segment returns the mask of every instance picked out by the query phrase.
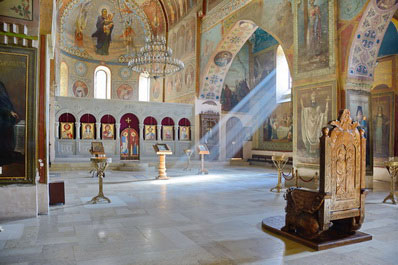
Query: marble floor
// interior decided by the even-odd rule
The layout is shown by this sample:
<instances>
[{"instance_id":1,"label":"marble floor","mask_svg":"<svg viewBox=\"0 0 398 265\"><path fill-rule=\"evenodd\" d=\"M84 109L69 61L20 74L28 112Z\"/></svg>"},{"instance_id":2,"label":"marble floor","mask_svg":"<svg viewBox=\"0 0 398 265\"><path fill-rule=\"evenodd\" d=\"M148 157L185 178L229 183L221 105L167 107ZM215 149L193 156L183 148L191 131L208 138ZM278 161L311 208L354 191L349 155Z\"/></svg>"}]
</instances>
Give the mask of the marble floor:
<instances>
[{"instance_id":1,"label":"marble floor","mask_svg":"<svg viewBox=\"0 0 398 265\"><path fill-rule=\"evenodd\" d=\"M112 200L111 204L90 205L86 203L98 192L97 179L91 178L88 172L80 171L56 173L51 180L65 180L66 204L50 207L50 215L36 218L4 222L0 224L6 230L0 233L0 264L82 264L106 265L123 264L168 264L172 265L195 264L259 264L263 265L294 264L341 264L360 265L398 264L398 205L386 204L381 203L389 187L387 183L376 182L374 190L367 197L365 222L361 231L374 235L372 241L317 252L299 244L263 231L261 227L261 220L267 216L283 215L285 202L282 194L273 193L268 190L276 184L276 172L272 169L257 167L229 167L222 169L211 169L209 175L194 175L194 171L169 170L170 181L153 180L157 173L150 170L143 172L125 172L109 171L105 179L104 193Z\"/></svg>"}]
</instances>

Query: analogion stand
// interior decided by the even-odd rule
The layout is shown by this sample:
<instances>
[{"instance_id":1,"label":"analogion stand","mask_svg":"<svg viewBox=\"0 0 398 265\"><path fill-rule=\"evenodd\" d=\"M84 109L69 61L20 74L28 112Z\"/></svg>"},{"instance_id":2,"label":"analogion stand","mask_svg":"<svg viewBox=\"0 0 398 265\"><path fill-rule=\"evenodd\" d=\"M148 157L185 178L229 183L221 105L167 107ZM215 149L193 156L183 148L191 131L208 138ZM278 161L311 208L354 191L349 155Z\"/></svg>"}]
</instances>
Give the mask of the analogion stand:
<instances>
[{"instance_id":1,"label":"analogion stand","mask_svg":"<svg viewBox=\"0 0 398 265\"><path fill-rule=\"evenodd\" d=\"M92 198L90 202L90 203L95 204L101 201L101 199L107 201L108 203L112 203L110 199L104 196L103 191L103 179L105 176L105 171L108 166L112 161L111 157L107 159L104 151L103 143L101 142L92 142L91 145L91 149L89 150L93 157L90 159L93 165L93 171L97 173L96 174L98 178L99 184L99 191L98 195Z\"/></svg>"},{"instance_id":2,"label":"analogion stand","mask_svg":"<svg viewBox=\"0 0 398 265\"><path fill-rule=\"evenodd\" d=\"M392 200L392 204L396 204L395 185L396 178L398 177L398 158L393 159L395 160L387 161L386 160L385 165L391 177L391 189L389 194L383 201L384 204L387 200Z\"/></svg>"},{"instance_id":3,"label":"analogion stand","mask_svg":"<svg viewBox=\"0 0 398 265\"><path fill-rule=\"evenodd\" d=\"M100 201L103 200L108 201L106 202L111 203L110 199L104 196L103 191L103 179L104 173L109 164L112 162L112 158L100 157L93 157L90 159L94 166L97 173L99 184L99 191L98 195L92 198L90 202L90 203L95 204Z\"/></svg>"},{"instance_id":4,"label":"analogion stand","mask_svg":"<svg viewBox=\"0 0 398 265\"><path fill-rule=\"evenodd\" d=\"M157 178L155 179L161 180L165 180L170 179L167 177L166 170L166 155L171 155L172 153L171 149L170 148L167 144L155 144L157 145L153 145L153 147L156 153L159 157L159 166L158 171L159 169L159 174Z\"/></svg>"},{"instance_id":5,"label":"analogion stand","mask_svg":"<svg viewBox=\"0 0 398 265\"><path fill-rule=\"evenodd\" d=\"M204 168L204 155L209 155L210 153L206 145L202 144L200 145L198 145L198 153L200 154L201 158L201 168L198 174L208 174L208 170Z\"/></svg>"}]
</instances>

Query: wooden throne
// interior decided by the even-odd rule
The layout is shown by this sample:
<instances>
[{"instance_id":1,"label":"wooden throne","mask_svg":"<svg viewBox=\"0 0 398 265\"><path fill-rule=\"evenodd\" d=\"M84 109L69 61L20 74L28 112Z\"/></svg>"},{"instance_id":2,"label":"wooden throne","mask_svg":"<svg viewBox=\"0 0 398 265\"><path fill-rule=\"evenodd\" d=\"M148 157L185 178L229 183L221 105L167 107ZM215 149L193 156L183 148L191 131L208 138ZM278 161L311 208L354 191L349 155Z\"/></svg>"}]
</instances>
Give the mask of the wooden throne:
<instances>
[{"instance_id":1,"label":"wooden throne","mask_svg":"<svg viewBox=\"0 0 398 265\"><path fill-rule=\"evenodd\" d=\"M366 192L365 187L366 157L366 140L362 129L357 130L358 122L352 122L349 109L345 109L340 115L339 120L330 123L333 127L330 131L326 126L322 131L322 135L320 139L320 183L318 192L296 188L289 188L284 196L287 201L285 225L282 229L283 231L296 233L302 237L310 239L318 237L330 229L340 234L352 234L361 227L364 219L365 211L365 200Z\"/></svg>"},{"instance_id":2,"label":"wooden throne","mask_svg":"<svg viewBox=\"0 0 398 265\"><path fill-rule=\"evenodd\" d=\"M358 128L358 122L352 122L349 109L346 109L340 113L340 118L330 123L333 129L323 128L320 140L320 175L319 192L300 188L290 188L286 191L285 198L287 202L285 220L281 217L271 217L263 220L263 228L285 236L319 250L342 245L370 240L372 239L371 235L355 231L360 228L363 222L365 213L365 197L367 193L365 189L366 153L366 141L363 130Z\"/></svg>"}]
</instances>

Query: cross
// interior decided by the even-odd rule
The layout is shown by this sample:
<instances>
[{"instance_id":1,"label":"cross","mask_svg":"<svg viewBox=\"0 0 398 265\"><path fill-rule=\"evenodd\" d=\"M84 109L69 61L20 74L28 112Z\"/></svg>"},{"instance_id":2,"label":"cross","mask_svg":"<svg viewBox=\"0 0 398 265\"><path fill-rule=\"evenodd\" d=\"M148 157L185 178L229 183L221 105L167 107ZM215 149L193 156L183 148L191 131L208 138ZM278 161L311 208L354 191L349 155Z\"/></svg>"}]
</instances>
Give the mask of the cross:
<instances>
[{"instance_id":1,"label":"cross","mask_svg":"<svg viewBox=\"0 0 398 265\"><path fill-rule=\"evenodd\" d=\"M128 117L125 121L129 124L131 121L130 117L129 119Z\"/></svg>"}]
</instances>

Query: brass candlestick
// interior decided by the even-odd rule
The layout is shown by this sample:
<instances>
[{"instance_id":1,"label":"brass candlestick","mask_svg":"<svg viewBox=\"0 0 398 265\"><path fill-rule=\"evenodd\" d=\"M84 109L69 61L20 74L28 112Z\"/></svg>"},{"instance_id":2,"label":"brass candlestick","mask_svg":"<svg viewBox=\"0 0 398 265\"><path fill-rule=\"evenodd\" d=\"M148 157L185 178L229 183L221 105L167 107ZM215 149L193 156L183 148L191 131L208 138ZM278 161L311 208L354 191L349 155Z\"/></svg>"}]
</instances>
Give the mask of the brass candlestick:
<instances>
[{"instance_id":1,"label":"brass candlestick","mask_svg":"<svg viewBox=\"0 0 398 265\"><path fill-rule=\"evenodd\" d=\"M187 157L187 162L186 166L183 170L187 171L190 170L191 170L191 157L193 153L193 150L189 149L185 149L184 151Z\"/></svg>"},{"instance_id":2,"label":"brass candlestick","mask_svg":"<svg viewBox=\"0 0 398 265\"><path fill-rule=\"evenodd\" d=\"M112 161L112 159L104 157L94 157L90 159L97 173L98 178L99 182L99 192L97 196L93 197L90 201L90 203L95 204L103 199L109 203L111 203L111 200L105 196L104 197L103 190L103 179L104 173L108 166Z\"/></svg>"},{"instance_id":3,"label":"brass candlestick","mask_svg":"<svg viewBox=\"0 0 398 265\"><path fill-rule=\"evenodd\" d=\"M282 171L284 168L288 160L288 159L286 156L282 155L273 155L272 158L272 160L274 164L278 171L278 181L277 186L274 187L270 189L271 193L273 190L277 190L278 194L282 189Z\"/></svg>"},{"instance_id":4,"label":"brass candlestick","mask_svg":"<svg viewBox=\"0 0 398 265\"><path fill-rule=\"evenodd\" d=\"M395 195L395 181L398 176L398 160L396 157L394 160L385 162L385 165L391 177L391 188L390 192L387 196L383 201L384 204L387 200L391 200L393 204L396 204Z\"/></svg>"}]
</instances>

